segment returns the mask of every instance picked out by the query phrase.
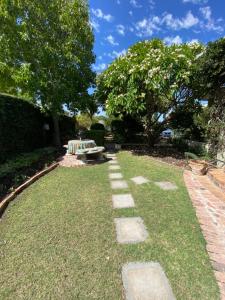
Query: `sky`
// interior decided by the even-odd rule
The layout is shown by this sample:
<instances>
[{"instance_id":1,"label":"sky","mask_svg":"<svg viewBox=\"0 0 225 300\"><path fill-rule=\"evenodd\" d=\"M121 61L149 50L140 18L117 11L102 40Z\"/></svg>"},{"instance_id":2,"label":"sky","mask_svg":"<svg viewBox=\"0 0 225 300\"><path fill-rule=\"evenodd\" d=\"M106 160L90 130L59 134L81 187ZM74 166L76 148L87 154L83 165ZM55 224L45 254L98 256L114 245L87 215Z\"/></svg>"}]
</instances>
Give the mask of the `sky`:
<instances>
[{"instance_id":1,"label":"sky","mask_svg":"<svg viewBox=\"0 0 225 300\"><path fill-rule=\"evenodd\" d=\"M96 55L96 62L93 69L98 73L102 72L117 56L124 54L129 47L135 43L142 40L150 40L153 38L159 38L164 40L166 44L198 42L206 43L225 36L225 0L89 0L91 22L95 36L95 42L94 51Z\"/></svg>"}]
</instances>

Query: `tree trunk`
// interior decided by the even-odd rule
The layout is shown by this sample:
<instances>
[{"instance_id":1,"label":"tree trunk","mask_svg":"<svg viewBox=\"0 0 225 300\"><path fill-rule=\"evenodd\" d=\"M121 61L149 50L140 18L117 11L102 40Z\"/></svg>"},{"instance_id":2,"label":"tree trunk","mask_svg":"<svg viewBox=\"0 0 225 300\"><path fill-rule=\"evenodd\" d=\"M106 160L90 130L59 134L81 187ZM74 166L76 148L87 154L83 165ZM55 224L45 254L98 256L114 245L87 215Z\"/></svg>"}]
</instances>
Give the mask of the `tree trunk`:
<instances>
[{"instance_id":1,"label":"tree trunk","mask_svg":"<svg viewBox=\"0 0 225 300\"><path fill-rule=\"evenodd\" d=\"M153 138L154 134L152 126L152 117L154 112L153 109L154 101L153 96L150 92L146 97L146 104L147 116L146 125L147 143L149 148L153 147L155 142L155 139Z\"/></svg>"},{"instance_id":2,"label":"tree trunk","mask_svg":"<svg viewBox=\"0 0 225 300\"><path fill-rule=\"evenodd\" d=\"M54 145L59 148L60 146L61 148L61 144L60 133L59 122L57 114L53 114L52 117L53 121L54 131L53 137Z\"/></svg>"}]
</instances>

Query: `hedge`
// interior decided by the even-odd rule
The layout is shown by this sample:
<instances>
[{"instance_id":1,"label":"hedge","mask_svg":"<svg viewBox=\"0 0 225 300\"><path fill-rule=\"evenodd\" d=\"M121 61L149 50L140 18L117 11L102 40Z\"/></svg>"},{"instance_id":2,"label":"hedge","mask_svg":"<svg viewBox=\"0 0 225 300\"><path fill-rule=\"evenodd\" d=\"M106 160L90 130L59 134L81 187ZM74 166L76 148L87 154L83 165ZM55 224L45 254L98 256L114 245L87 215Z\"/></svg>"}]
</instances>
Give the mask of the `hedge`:
<instances>
[{"instance_id":1,"label":"hedge","mask_svg":"<svg viewBox=\"0 0 225 300\"><path fill-rule=\"evenodd\" d=\"M103 146L104 144L104 142L105 130L87 130L84 134L85 138L94 140L98 147L99 146Z\"/></svg>"},{"instance_id":2,"label":"hedge","mask_svg":"<svg viewBox=\"0 0 225 300\"><path fill-rule=\"evenodd\" d=\"M4 94L0 94L0 163L21 153L34 151L32 150L52 145L53 137L53 126L51 117L46 117L40 110L40 109L27 101L16 97ZM60 116L59 124L61 131L62 142L75 135L75 124L72 118L65 116ZM44 124L49 124L49 130L44 130Z\"/></svg>"}]
</instances>

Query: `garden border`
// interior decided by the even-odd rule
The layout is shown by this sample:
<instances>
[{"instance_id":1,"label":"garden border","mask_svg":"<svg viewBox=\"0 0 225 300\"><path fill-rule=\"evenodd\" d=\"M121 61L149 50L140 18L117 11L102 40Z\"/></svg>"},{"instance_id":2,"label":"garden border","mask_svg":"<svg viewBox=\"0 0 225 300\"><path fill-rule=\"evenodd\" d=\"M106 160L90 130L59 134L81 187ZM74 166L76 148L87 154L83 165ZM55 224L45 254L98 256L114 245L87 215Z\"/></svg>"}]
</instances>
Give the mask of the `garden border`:
<instances>
[{"instance_id":1,"label":"garden border","mask_svg":"<svg viewBox=\"0 0 225 300\"><path fill-rule=\"evenodd\" d=\"M26 188L29 186L41 177L48 173L54 169L60 164L58 162L51 165L45 169L39 172L30 178L21 185L14 190L14 191L4 198L3 199L0 203L0 219L8 206L9 203Z\"/></svg>"}]
</instances>

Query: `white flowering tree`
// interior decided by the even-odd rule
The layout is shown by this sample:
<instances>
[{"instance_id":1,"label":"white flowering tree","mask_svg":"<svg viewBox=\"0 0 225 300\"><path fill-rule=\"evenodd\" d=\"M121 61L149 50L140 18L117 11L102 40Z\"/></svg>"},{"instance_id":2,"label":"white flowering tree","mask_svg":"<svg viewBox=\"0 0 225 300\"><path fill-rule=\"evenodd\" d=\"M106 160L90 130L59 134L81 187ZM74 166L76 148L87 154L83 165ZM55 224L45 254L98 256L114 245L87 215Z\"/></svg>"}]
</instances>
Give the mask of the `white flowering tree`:
<instances>
[{"instance_id":1,"label":"white flowering tree","mask_svg":"<svg viewBox=\"0 0 225 300\"><path fill-rule=\"evenodd\" d=\"M96 97L100 102L105 104L106 109L109 114L129 114L136 118L141 118L145 126L149 145L153 145L169 119L169 113L191 96L191 92L189 88L193 66L197 56L202 50L202 46L198 44L187 44L166 46L161 40L155 39L153 40L140 42L132 46L125 55L117 59L102 73L97 77L97 84Z\"/></svg>"}]
</instances>

